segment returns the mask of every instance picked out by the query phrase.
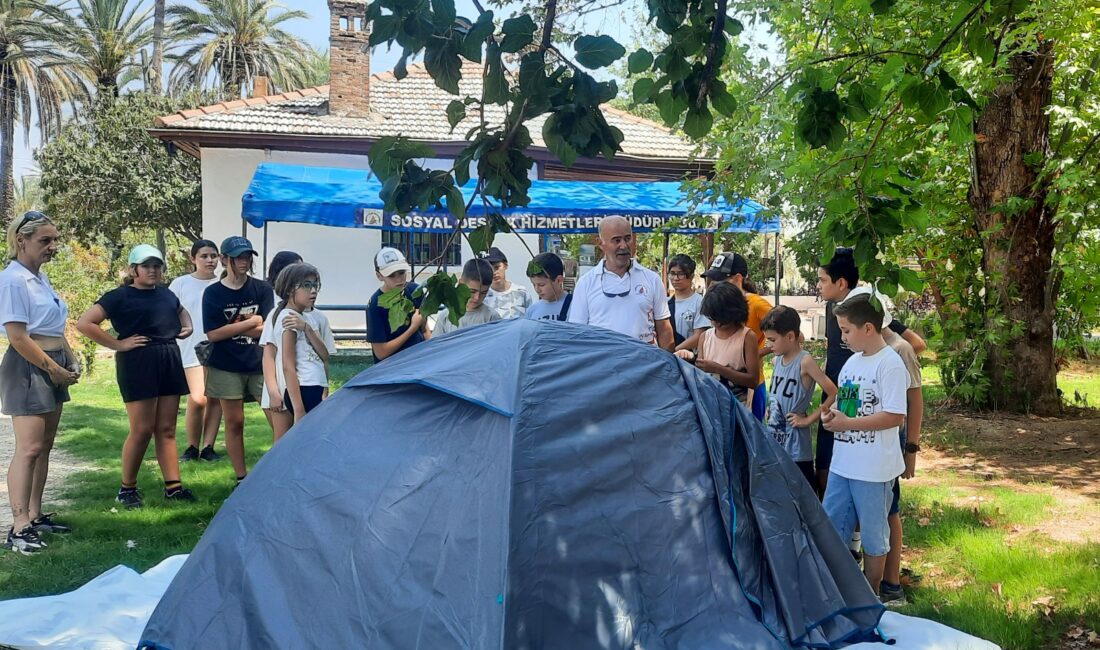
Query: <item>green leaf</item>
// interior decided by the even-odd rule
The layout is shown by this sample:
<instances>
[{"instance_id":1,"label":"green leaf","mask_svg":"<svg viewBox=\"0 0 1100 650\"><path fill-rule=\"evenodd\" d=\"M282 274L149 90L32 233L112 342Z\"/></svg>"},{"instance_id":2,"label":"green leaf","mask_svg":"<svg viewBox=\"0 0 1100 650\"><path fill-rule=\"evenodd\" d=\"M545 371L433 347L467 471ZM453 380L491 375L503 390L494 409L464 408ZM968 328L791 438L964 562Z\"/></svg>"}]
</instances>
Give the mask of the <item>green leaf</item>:
<instances>
[{"instance_id":1,"label":"green leaf","mask_svg":"<svg viewBox=\"0 0 1100 650\"><path fill-rule=\"evenodd\" d=\"M456 127L466 116L466 104L461 100L450 100L446 112L452 134Z\"/></svg>"},{"instance_id":2,"label":"green leaf","mask_svg":"<svg viewBox=\"0 0 1100 650\"><path fill-rule=\"evenodd\" d=\"M723 29L729 36L734 37L738 36L743 32L744 28L743 24L737 19L727 16L724 23Z\"/></svg>"},{"instance_id":3,"label":"green leaf","mask_svg":"<svg viewBox=\"0 0 1100 650\"><path fill-rule=\"evenodd\" d=\"M679 120L680 116L687 107L687 102L678 94L673 93L672 89L667 89L657 94L653 101L658 107L661 118L667 126L674 126Z\"/></svg>"},{"instance_id":4,"label":"green leaf","mask_svg":"<svg viewBox=\"0 0 1100 650\"><path fill-rule=\"evenodd\" d=\"M565 138L561 131L558 114L556 113L550 115L545 121L543 125L542 132L543 139L548 149L568 168L572 166L578 157L578 152Z\"/></svg>"},{"instance_id":5,"label":"green leaf","mask_svg":"<svg viewBox=\"0 0 1100 650\"><path fill-rule=\"evenodd\" d=\"M705 136L711 129L713 122L713 117L705 104L702 106L689 108L684 122L683 131L690 137L697 140Z\"/></svg>"},{"instance_id":6,"label":"green leaf","mask_svg":"<svg viewBox=\"0 0 1100 650\"><path fill-rule=\"evenodd\" d=\"M408 324L415 307L405 294L404 287L397 287L383 293L379 298L379 305L388 311L388 322L391 331L395 331Z\"/></svg>"},{"instance_id":7,"label":"green leaf","mask_svg":"<svg viewBox=\"0 0 1100 650\"><path fill-rule=\"evenodd\" d=\"M929 82L923 85L924 90L921 95L919 102L920 111L929 119L935 118L940 113L950 106L950 94L941 86L933 82Z\"/></svg>"},{"instance_id":8,"label":"green leaf","mask_svg":"<svg viewBox=\"0 0 1100 650\"><path fill-rule=\"evenodd\" d=\"M870 7L875 15L881 15L887 13L896 5L898 0L871 0Z\"/></svg>"},{"instance_id":9,"label":"green leaf","mask_svg":"<svg viewBox=\"0 0 1100 650\"><path fill-rule=\"evenodd\" d=\"M485 40L493 33L495 26L493 21L494 15L492 10L480 14L476 22L472 25L463 39L461 53L468 60L480 63L482 59L482 50L485 44Z\"/></svg>"},{"instance_id":10,"label":"green leaf","mask_svg":"<svg viewBox=\"0 0 1100 650\"><path fill-rule=\"evenodd\" d=\"M391 40L396 36L398 25L398 21L396 17L392 15L383 15L374 19L371 25L371 32L369 36L368 42L371 47L376 46Z\"/></svg>"},{"instance_id":11,"label":"green leaf","mask_svg":"<svg viewBox=\"0 0 1100 650\"><path fill-rule=\"evenodd\" d=\"M728 91L723 83L716 80L710 91L710 101L716 112L726 117L732 117L736 111L738 105L736 100Z\"/></svg>"},{"instance_id":12,"label":"green leaf","mask_svg":"<svg viewBox=\"0 0 1100 650\"><path fill-rule=\"evenodd\" d=\"M632 92L633 101L637 104L644 104L650 102L650 94L655 85L654 80L650 78L643 77L636 80L633 85Z\"/></svg>"},{"instance_id":13,"label":"green leaf","mask_svg":"<svg viewBox=\"0 0 1100 650\"><path fill-rule=\"evenodd\" d=\"M446 206L450 214L454 216L456 220L463 220L466 214L465 198L458 186L450 185L446 190Z\"/></svg>"},{"instance_id":14,"label":"green leaf","mask_svg":"<svg viewBox=\"0 0 1100 650\"><path fill-rule=\"evenodd\" d=\"M393 71L394 75L397 80L401 80L407 77L407 62L409 54L406 50L399 59L395 65Z\"/></svg>"},{"instance_id":15,"label":"green leaf","mask_svg":"<svg viewBox=\"0 0 1100 650\"><path fill-rule=\"evenodd\" d=\"M996 46L989 33L979 24L973 24L969 26L966 39L967 48L975 55L979 57L986 63L991 63L996 53Z\"/></svg>"},{"instance_id":16,"label":"green leaf","mask_svg":"<svg viewBox=\"0 0 1100 650\"><path fill-rule=\"evenodd\" d=\"M459 94L459 88L458 83L461 77L461 62L455 42L455 36L447 40L433 39L425 51L424 65L427 72L433 79L437 87L453 95Z\"/></svg>"},{"instance_id":17,"label":"green leaf","mask_svg":"<svg viewBox=\"0 0 1100 650\"><path fill-rule=\"evenodd\" d=\"M456 12L454 0L431 0L431 5L434 16L433 22L441 26L448 26L455 22L456 16Z\"/></svg>"},{"instance_id":18,"label":"green leaf","mask_svg":"<svg viewBox=\"0 0 1100 650\"><path fill-rule=\"evenodd\" d=\"M835 148L842 144L847 134L846 130L840 120L842 109L840 98L835 91L825 91L815 87L805 99L798 116L796 126L799 137L813 148L825 146Z\"/></svg>"},{"instance_id":19,"label":"green leaf","mask_svg":"<svg viewBox=\"0 0 1100 650\"><path fill-rule=\"evenodd\" d=\"M468 240L475 258L481 253L487 251L492 245L496 234L490 223L486 223L471 231L468 236Z\"/></svg>"},{"instance_id":20,"label":"green leaf","mask_svg":"<svg viewBox=\"0 0 1100 650\"><path fill-rule=\"evenodd\" d=\"M960 145L969 145L974 142L973 119L973 115L971 109L966 106L958 106L950 113L948 134L950 142Z\"/></svg>"},{"instance_id":21,"label":"green leaf","mask_svg":"<svg viewBox=\"0 0 1100 650\"><path fill-rule=\"evenodd\" d=\"M908 291L918 293L922 291L924 286L923 282L918 274L914 271L903 267L899 269L899 284Z\"/></svg>"},{"instance_id":22,"label":"green leaf","mask_svg":"<svg viewBox=\"0 0 1100 650\"><path fill-rule=\"evenodd\" d=\"M632 53L628 58L628 72L631 74L638 74L649 70L653 63L654 59L653 55L647 50L643 48Z\"/></svg>"},{"instance_id":23,"label":"green leaf","mask_svg":"<svg viewBox=\"0 0 1100 650\"><path fill-rule=\"evenodd\" d=\"M584 35L574 41L575 58L579 64L590 69L598 69L609 65L625 55L625 48L609 36L605 35L596 36Z\"/></svg>"},{"instance_id":24,"label":"green leaf","mask_svg":"<svg viewBox=\"0 0 1100 650\"><path fill-rule=\"evenodd\" d=\"M524 14L517 17L505 20L502 26L502 32L504 36L499 43L500 51L508 53L516 53L531 44L534 40L534 33L538 27L530 15Z\"/></svg>"},{"instance_id":25,"label":"green leaf","mask_svg":"<svg viewBox=\"0 0 1100 650\"><path fill-rule=\"evenodd\" d=\"M505 104L511 96L508 82L505 76L501 55L501 50L496 43L490 42L486 49L486 56L488 67L483 86L484 100L487 104Z\"/></svg>"}]
</instances>

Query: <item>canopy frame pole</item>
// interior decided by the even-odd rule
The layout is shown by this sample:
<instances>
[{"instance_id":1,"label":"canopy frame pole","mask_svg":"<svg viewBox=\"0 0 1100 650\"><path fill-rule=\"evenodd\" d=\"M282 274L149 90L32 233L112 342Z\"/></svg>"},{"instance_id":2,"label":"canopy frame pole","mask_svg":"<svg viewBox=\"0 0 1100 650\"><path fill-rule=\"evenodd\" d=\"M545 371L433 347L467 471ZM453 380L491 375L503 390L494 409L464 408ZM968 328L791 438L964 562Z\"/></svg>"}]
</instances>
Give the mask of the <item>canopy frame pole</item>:
<instances>
[{"instance_id":1,"label":"canopy frame pole","mask_svg":"<svg viewBox=\"0 0 1100 650\"><path fill-rule=\"evenodd\" d=\"M266 274L268 267L268 233L270 226L270 222L265 222L263 230L263 248L262 267L261 272Z\"/></svg>"},{"instance_id":2,"label":"canopy frame pole","mask_svg":"<svg viewBox=\"0 0 1100 650\"><path fill-rule=\"evenodd\" d=\"M661 276L667 291L669 279L668 278L668 271L670 240L670 233L666 232L664 234L663 247Z\"/></svg>"},{"instance_id":3,"label":"canopy frame pole","mask_svg":"<svg viewBox=\"0 0 1100 650\"><path fill-rule=\"evenodd\" d=\"M780 288L781 270L780 247L780 233L776 231L775 236L775 286L774 290L775 296L775 302L777 306L780 304Z\"/></svg>"}]
</instances>

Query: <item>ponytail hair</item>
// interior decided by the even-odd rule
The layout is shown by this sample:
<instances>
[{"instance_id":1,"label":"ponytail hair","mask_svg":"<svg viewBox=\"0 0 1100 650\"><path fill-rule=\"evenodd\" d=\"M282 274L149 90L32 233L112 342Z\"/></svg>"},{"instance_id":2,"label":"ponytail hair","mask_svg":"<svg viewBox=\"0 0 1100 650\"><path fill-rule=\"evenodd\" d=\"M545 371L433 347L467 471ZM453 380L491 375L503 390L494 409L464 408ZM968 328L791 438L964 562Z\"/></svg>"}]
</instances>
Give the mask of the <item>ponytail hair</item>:
<instances>
[{"instance_id":1,"label":"ponytail hair","mask_svg":"<svg viewBox=\"0 0 1100 650\"><path fill-rule=\"evenodd\" d=\"M320 281L319 271L313 265L303 262L297 262L284 267L275 279L274 290L280 301L270 318L273 323L282 310L286 308L289 298L300 283L310 278Z\"/></svg>"},{"instance_id":2,"label":"ponytail hair","mask_svg":"<svg viewBox=\"0 0 1100 650\"><path fill-rule=\"evenodd\" d=\"M17 258L19 250L18 241L18 236L21 235L25 238L31 238L40 227L47 225L54 225L54 223L48 216L41 212L32 210L24 213L22 216L14 218L7 228L7 253L9 261Z\"/></svg>"}]
</instances>

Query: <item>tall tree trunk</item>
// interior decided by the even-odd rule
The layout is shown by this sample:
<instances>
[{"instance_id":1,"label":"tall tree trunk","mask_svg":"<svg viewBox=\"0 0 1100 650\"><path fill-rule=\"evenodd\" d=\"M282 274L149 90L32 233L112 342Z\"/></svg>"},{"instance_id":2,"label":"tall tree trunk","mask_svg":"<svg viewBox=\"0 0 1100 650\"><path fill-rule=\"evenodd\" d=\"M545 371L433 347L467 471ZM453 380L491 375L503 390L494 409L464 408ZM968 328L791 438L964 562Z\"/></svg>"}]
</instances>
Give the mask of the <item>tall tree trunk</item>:
<instances>
[{"instance_id":1,"label":"tall tree trunk","mask_svg":"<svg viewBox=\"0 0 1100 650\"><path fill-rule=\"evenodd\" d=\"M150 90L157 95L161 95L163 88L162 75L164 52L165 12L165 0L155 0L153 35L153 52L148 75Z\"/></svg>"},{"instance_id":2,"label":"tall tree trunk","mask_svg":"<svg viewBox=\"0 0 1100 650\"><path fill-rule=\"evenodd\" d=\"M983 269L986 279L986 299L990 306L987 329L1001 334L998 344L990 348L985 368L990 381L989 406L998 409L1050 413L1060 410L1060 399L1057 392L1053 332L1054 305L1047 290L1054 246L1054 210L1046 205L1050 179L1039 177L1037 170L1050 154L1050 121L1046 111L1051 101L1053 69L1052 44L1047 40L1036 51L1016 53L1009 62L1009 77L996 89L977 121L971 185L968 200L983 234Z\"/></svg>"},{"instance_id":3,"label":"tall tree trunk","mask_svg":"<svg viewBox=\"0 0 1100 650\"><path fill-rule=\"evenodd\" d=\"M0 76L0 221L5 228L14 216L15 197L14 186L14 151L16 91L14 78L7 76Z\"/></svg>"}]
</instances>

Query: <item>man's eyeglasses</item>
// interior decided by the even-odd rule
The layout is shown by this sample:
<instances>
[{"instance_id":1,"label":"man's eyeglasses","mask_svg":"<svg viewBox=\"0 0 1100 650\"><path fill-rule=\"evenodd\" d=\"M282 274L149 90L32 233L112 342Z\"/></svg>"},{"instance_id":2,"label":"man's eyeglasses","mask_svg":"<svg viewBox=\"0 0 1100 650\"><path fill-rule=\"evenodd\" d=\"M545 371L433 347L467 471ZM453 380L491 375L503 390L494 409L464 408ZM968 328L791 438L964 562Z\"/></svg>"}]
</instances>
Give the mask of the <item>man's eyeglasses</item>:
<instances>
[{"instance_id":1,"label":"man's eyeglasses","mask_svg":"<svg viewBox=\"0 0 1100 650\"><path fill-rule=\"evenodd\" d=\"M321 281L313 282L307 281L305 282L301 282L297 287L308 291L321 291Z\"/></svg>"},{"instance_id":2,"label":"man's eyeglasses","mask_svg":"<svg viewBox=\"0 0 1100 650\"><path fill-rule=\"evenodd\" d=\"M632 288L628 287L627 291L620 293L612 293L608 291L605 287L605 283L604 278L606 274L606 271L600 273L601 292L602 291L605 297L613 298L624 297L629 296Z\"/></svg>"}]
</instances>

